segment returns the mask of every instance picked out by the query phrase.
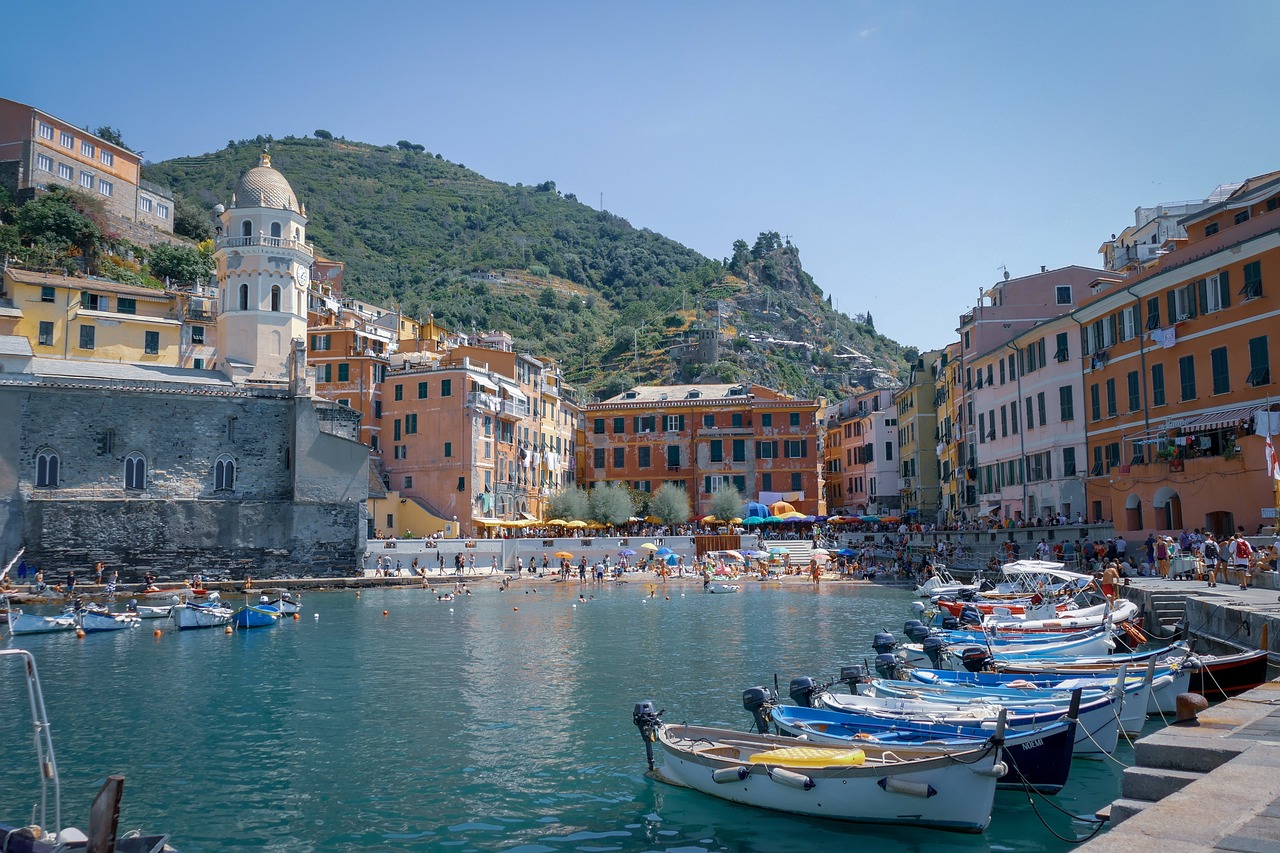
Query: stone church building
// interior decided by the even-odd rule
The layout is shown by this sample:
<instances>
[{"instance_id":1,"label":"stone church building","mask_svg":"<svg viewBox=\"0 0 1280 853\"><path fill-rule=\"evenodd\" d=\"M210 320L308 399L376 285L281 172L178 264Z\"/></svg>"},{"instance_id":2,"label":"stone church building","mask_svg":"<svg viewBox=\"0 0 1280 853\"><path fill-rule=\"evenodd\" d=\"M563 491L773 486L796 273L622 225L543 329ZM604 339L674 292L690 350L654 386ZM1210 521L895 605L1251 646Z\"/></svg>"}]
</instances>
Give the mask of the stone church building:
<instances>
[{"instance_id":1,"label":"stone church building","mask_svg":"<svg viewBox=\"0 0 1280 853\"><path fill-rule=\"evenodd\" d=\"M220 308L216 321L217 361L212 370L42 357L25 337L0 336L0 551L6 559L25 545L25 560L53 577L70 570L88 573L99 559L128 579L145 570L177 578L193 572L228 571L233 577L356 572L364 547L369 449L357 440L360 414L316 397L305 354L308 273L314 256L305 238L306 217L289 184L266 157L241 179L229 207L214 209L221 221L215 255ZM67 323L75 325L82 308L72 307Z\"/></svg>"}]
</instances>

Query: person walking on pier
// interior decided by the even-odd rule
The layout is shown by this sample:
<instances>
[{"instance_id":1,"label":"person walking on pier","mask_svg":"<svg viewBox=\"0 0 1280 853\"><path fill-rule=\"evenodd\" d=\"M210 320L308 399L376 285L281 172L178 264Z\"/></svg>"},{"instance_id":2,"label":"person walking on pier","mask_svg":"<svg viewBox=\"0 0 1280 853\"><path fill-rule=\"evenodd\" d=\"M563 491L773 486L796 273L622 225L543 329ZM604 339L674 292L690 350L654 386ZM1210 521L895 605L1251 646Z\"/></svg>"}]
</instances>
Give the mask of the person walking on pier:
<instances>
[{"instance_id":1,"label":"person walking on pier","mask_svg":"<svg viewBox=\"0 0 1280 853\"><path fill-rule=\"evenodd\" d=\"M1249 570L1253 549L1241 534L1237 533L1230 544L1233 564L1239 575L1240 590L1247 590L1250 576Z\"/></svg>"},{"instance_id":2,"label":"person walking on pier","mask_svg":"<svg viewBox=\"0 0 1280 853\"><path fill-rule=\"evenodd\" d=\"M1216 587L1216 576L1220 554L1220 548L1212 533L1206 533L1203 548L1203 558L1208 587Z\"/></svg>"}]
</instances>

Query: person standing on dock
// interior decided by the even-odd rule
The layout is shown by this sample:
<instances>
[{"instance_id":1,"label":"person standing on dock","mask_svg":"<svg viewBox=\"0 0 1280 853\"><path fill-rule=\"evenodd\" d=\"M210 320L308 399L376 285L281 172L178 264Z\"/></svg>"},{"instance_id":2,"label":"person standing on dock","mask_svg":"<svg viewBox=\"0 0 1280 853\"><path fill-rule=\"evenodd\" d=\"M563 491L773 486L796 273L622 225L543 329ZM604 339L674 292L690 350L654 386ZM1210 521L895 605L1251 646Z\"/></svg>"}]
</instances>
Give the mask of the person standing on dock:
<instances>
[{"instance_id":1,"label":"person standing on dock","mask_svg":"<svg viewBox=\"0 0 1280 853\"><path fill-rule=\"evenodd\" d=\"M1216 587L1216 577L1220 553L1220 548L1212 533L1206 532L1203 547L1203 553L1204 565L1207 581L1209 587Z\"/></svg>"},{"instance_id":2,"label":"person standing on dock","mask_svg":"<svg viewBox=\"0 0 1280 853\"><path fill-rule=\"evenodd\" d=\"M1101 589L1105 597L1110 601L1114 601L1116 597L1116 587L1119 575L1115 562L1109 562L1102 573L1101 582Z\"/></svg>"},{"instance_id":3,"label":"person standing on dock","mask_svg":"<svg viewBox=\"0 0 1280 853\"><path fill-rule=\"evenodd\" d=\"M1254 550L1241 534L1237 533L1233 538L1230 546L1233 564L1239 575L1240 590L1248 589L1250 561Z\"/></svg>"}]
</instances>

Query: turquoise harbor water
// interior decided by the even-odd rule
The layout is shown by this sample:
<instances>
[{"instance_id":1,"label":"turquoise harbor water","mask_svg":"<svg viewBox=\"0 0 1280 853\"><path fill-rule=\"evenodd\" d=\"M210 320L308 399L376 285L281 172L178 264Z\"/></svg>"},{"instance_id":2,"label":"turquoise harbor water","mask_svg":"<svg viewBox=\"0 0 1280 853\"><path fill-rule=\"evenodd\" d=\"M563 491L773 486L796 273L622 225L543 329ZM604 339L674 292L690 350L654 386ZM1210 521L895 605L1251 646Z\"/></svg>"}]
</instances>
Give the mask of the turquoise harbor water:
<instances>
[{"instance_id":1,"label":"turquoise harbor water","mask_svg":"<svg viewBox=\"0 0 1280 853\"><path fill-rule=\"evenodd\" d=\"M1046 831L1022 794L1000 792L992 827L982 836L843 824L764 813L651 781L644 776L643 745L630 719L634 702L652 697L669 719L749 728L739 697L744 687L805 674L826 675L869 655L870 636L877 628L901 629L910 599L905 591L849 585L746 587L739 595L705 595L695 583L649 598L643 581L597 588L528 580L507 592L488 584L449 604L420 589L307 594L301 620L227 637L220 629L151 635L155 622L128 633L23 637L40 668L63 785L64 823L84 826L91 797L109 772L127 775L120 828L168 829L184 853L261 850L476 851L813 851L866 843L881 851L1062 851L1071 847ZM0 807L10 823L24 820L37 799L35 765L19 667L6 660L0 691L5 762L0 763ZM1120 768L1111 762L1075 760L1069 787L1052 803L1085 816L1116 796ZM1038 799L1044 818L1060 836L1079 837L1090 829ZM573 605L581 591L595 599Z\"/></svg>"}]
</instances>

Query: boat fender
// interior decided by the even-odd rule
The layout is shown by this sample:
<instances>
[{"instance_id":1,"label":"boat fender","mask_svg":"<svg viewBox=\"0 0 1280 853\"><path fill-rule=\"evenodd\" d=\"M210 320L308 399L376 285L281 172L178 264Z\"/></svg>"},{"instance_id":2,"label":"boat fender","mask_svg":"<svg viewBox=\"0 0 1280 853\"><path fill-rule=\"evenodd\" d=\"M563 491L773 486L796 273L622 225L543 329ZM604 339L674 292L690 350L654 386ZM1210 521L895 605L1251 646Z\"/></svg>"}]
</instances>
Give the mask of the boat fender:
<instances>
[{"instance_id":1,"label":"boat fender","mask_svg":"<svg viewBox=\"0 0 1280 853\"><path fill-rule=\"evenodd\" d=\"M788 786L807 791L816 786L811 778L802 774L779 768L775 768L769 771L770 778L774 781Z\"/></svg>"},{"instance_id":2,"label":"boat fender","mask_svg":"<svg viewBox=\"0 0 1280 853\"><path fill-rule=\"evenodd\" d=\"M936 789L928 783L912 781L895 777L886 777L878 780L877 784L884 790L888 792L923 798L931 798L937 794Z\"/></svg>"},{"instance_id":3,"label":"boat fender","mask_svg":"<svg viewBox=\"0 0 1280 853\"><path fill-rule=\"evenodd\" d=\"M717 783L722 784L743 781L750 775L750 770L745 767L726 767L717 769L712 772L712 780Z\"/></svg>"},{"instance_id":4,"label":"boat fender","mask_svg":"<svg viewBox=\"0 0 1280 853\"><path fill-rule=\"evenodd\" d=\"M975 775L992 778L1000 778L1004 776L1008 773L1008 767L1002 762L997 762L989 769L973 769Z\"/></svg>"}]
</instances>

